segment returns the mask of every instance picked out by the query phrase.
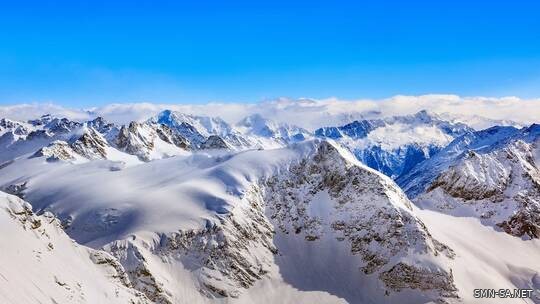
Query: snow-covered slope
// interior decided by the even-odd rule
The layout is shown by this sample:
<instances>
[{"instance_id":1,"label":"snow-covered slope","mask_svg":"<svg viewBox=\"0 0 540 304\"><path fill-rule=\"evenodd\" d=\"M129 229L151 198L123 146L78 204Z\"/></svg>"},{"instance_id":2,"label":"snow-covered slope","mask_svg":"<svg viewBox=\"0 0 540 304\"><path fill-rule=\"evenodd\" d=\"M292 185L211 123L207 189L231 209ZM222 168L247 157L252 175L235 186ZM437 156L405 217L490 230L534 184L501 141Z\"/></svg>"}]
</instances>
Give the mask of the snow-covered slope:
<instances>
[{"instance_id":1,"label":"snow-covered slope","mask_svg":"<svg viewBox=\"0 0 540 304\"><path fill-rule=\"evenodd\" d=\"M397 178L407 173L417 164L433 156L455 138L472 129L461 123L455 123L447 121L434 114L430 114L425 111L421 111L413 115L398 116L381 119L355 121L346 125L338 127L326 127L315 130L315 136L335 139L350 149L361 162L393 178Z\"/></svg>"},{"instance_id":2,"label":"snow-covered slope","mask_svg":"<svg viewBox=\"0 0 540 304\"><path fill-rule=\"evenodd\" d=\"M426 227L414 214L410 202L390 179L362 165L349 153L335 144L324 141L307 141L284 149L208 154L200 152L193 155L158 160L119 170L110 170L111 161L100 160L79 164L60 162L47 163L38 158L20 159L1 169L0 183L4 189L14 184L24 185L18 193L30 201L39 212L50 211L59 216L68 234L80 242L96 248L103 248L117 258L126 270L134 287L153 301L179 303L235 298L240 301L257 299L251 290L270 284L281 290L296 290L297 300L308 299L315 290L330 303L337 303L341 297L352 303L415 303L441 299L453 300L457 295L450 266L454 254L452 249L433 238Z\"/></svg>"},{"instance_id":3,"label":"snow-covered slope","mask_svg":"<svg viewBox=\"0 0 540 304\"><path fill-rule=\"evenodd\" d=\"M448 150L432 160L423 164L419 170L424 170L434 177L430 182L425 178L414 178L406 181L405 186L416 197L415 202L420 206L459 216L471 216L479 218L483 224L498 227L510 234L526 238L540 238L540 171L537 165L539 161L540 128L537 124L523 129L494 128L474 133L459 139L449 146Z\"/></svg>"},{"instance_id":4,"label":"snow-covered slope","mask_svg":"<svg viewBox=\"0 0 540 304\"><path fill-rule=\"evenodd\" d=\"M0 192L0 227L2 234L0 241L0 302L8 304L41 303L151 303L144 294L133 289L129 280L121 264L112 256L106 252L88 248L77 244L65 234L59 222L52 214L48 213L38 216L33 213L30 205L17 197Z\"/></svg>"},{"instance_id":5,"label":"snow-covered slope","mask_svg":"<svg viewBox=\"0 0 540 304\"><path fill-rule=\"evenodd\" d=\"M507 234L495 231L490 227L481 224L477 218L469 217L458 217L431 210L415 210L415 212L430 229L433 237L443 242L453 249L456 253L453 263L452 272L457 289L460 291L461 303L480 303L484 304L503 303L540 303L540 265L538 261L540 257L540 240L533 240L525 241ZM510 290L517 288L532 290L531 298L474 298L474 290L479 288L488 288Z\"/></svg>"}]
</instances>

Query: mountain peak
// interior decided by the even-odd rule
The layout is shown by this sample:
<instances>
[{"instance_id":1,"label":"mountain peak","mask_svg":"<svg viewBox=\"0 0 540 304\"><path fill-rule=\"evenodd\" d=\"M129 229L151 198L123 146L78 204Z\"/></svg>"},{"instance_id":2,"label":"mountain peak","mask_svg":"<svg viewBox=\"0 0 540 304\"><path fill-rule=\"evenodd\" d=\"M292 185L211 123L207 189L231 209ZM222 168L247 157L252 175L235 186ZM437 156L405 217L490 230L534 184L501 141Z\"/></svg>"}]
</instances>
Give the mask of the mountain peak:
<instances>
[{"instance_id":1,"label":"mountain peak","mask_svg":"<svg viewBox=\"0 0 540 304\"><path fill-rule=\"evenodd\" d=\"M167 125L171 125L172 123L173 117L172 119L173 112L170 110L166 109L157 114L157 122L160 123Z\"/></svg>"}]
</instances>

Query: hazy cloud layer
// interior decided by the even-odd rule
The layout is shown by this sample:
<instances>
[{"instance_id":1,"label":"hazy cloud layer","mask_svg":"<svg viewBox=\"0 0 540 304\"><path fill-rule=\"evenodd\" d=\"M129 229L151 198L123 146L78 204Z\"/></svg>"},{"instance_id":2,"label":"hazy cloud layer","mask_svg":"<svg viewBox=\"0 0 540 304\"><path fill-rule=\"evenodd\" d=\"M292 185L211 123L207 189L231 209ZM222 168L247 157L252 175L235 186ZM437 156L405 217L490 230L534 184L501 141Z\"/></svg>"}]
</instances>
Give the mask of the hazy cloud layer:
<instances>
[{"instance_id":1,"label":"hazy cloud layer","mask_svg":"<svg viewBox=\"0 0 540 304\"><path fill-rule=\"evenodd\" d=\"M71 109L52 104L26 104L7 106L0 106L0 117L22 120L38 117L45 113L80 120L98 116L102 116L109 120L119 123L124 123L134 120L143 120L165 109L175 110L190 114L218 116L231 123L235 123L247 115L258 113L268 118L283 122L292 123L310 129L322 126L342 124L363 117L368 118L412 114L422 110L426 110L451 118L466 122L477 128L483 128L491 125L504 123L509 124L513 122L524 125L540 121L540 99L531 99L527 100L514 97L497 98L477 97L461 97L454 95L423 95L421 96L396 96L391 98L379 100L363 100L349 101L334 99L315 100L311 99L281 99L250 104L239 103L177 104L140 103L126 104L114 104L88 109Z\"/></svg>"}]
</instances>

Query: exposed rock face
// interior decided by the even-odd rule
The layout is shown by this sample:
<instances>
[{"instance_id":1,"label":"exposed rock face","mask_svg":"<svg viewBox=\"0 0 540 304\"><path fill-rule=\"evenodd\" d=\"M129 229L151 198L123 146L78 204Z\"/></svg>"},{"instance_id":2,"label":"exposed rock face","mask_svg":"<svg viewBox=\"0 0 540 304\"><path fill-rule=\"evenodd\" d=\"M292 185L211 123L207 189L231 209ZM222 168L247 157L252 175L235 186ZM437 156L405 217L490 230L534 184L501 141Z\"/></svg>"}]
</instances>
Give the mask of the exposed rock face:
<instances>
[{"instance_id":1,"label":"exposed rock face","mask_svg":"<svg viewBox=\"0 0 540 304\"><path fill-rule=\"evenodd\" d=\"M515 236L527 238L540 238L540 171L537 166L540 138L525 129L520 133L480 150L466 152L456 161L439 175L428 188L426 192L416 198L418 204L441 211L449 213L459 212L480 218L483 224L500 227L504 231Z\"/></svg>"},{"instance_id":2,"label":"exposed rock face","mask_svg":"<svg viewBox=\"0 0 540 304\"><path fill-rule=\"evenodd\" d=\"M145 123L132 122L127 126L123 126L120 130L115 142L117 148L129 154L135 155L144 161L150 161L152 158L152 153L160 148L158 141L171 145L177 149L187 150L190 146L189 142L179 134L173 133L171 129L164 125L160 125Z\"/></svg>"},{"instance_id":3,"label":"exposed rock face","mask_svg":"<svg viewBox=\"0 0 540 304\"><path fill-rule=\"evenodd\" d=\"M47 139L52 137L52 133L51 135L47 130L36 130L29 133L26 139L28 140L39 139Z\"/></svg>"},{"instance_id":4,"label":"exposed rock face","mask_svg":"<svg viewBox=\"0 0 540 304\"><path fill-rule=\"evenodd\" d=\"M220 137L216 135L210 135L207 140L203 142L200 146L200 149L230 149L230 146Z\"/></svg>"},{"instance_id":5,"label":"exposed rock face","mask_svg":"<svg viewBox=\"0 0 540 304\"><path fill-rule=\"evenodd\" d=\"M189 150L191 148L189 143L185 138L174 132L168 126L164 125L161 125L155 129L159 138L165 142L172 144L180 148L185 150Z\"/></svg>"},{"instance_id":6,"label":"exposed rock face","mask_svg":"<svg viewBox=\"0 0 540 304\"><path fill-rule=\"evenodd\" d=\"M288 173L283 173L269 180L266 199L270 217L276 228L287 234L302 234L306 241L316 242L326 234L334 235L338 240L349 242L351 255L358 255L364 263L361 270L364 274L373 274L392 267L381 277L390 289L395 289L391 281L396 280L411 281L410 285L402 288L420 288L414 285L415 280L420 286L424 282L443 276L445 280L439 284L423 284L424 288L438 291L441 297L455 296L452 278L444 268L418 270L404 262L399 267L395 263L408 255L410 248L415 248L421 254L432 257L441 255L451 259L454 255L452 250L432 237L423 223L412 214L410 202L400 190L388 179L375 172L358 166L344 159L336 147L326 142L321 142L316 154L291 167Z\"/></svg>"},{"instance_id":7,"label":"exposed rock face","mask_svg":"<svg viewBox=\"0 0 540 304\"><path fill-rule=\"evenodd\" d=\"M110 140L111 140L116 137L119 131L119 129L115 124L108 122L103 118L102 117L98 117L93 120L86 122L87 126L92 128L104 136L105 139Z\"/></svg>"},{"instance_id":8,"label":"exposed rock face","mask_svg":"<svg viewBox=\"0 0 540 304\"><path fill-rule=\"evenodd\" d=\"M478 154L485 150L489 149L498 145L502 142L520 134L520 130L513 127L493 127L485 130L474 132L468 132L462 136L458 137L442 150L427 160L420 163L407 173L397 178L396 181L411 199L425 192L437 177L457 162L464 157L471 156L469 151L473 151Z\"/></svg>"},{"instance_id":9,"label":"exposed rock face","mask_svg":"<svg viewBox=\"0 0 540 304\"><path fill-rule=\"evenodd\" d=\"M47 124L53 119L52 115L48 114L45 114L40 117L41 118L30 120L27 122L34 126L43 126Z\"/></svg>"},{"instance_id":10,"label":"exposed rock face","mask_svg":"<svg viewBox=\"0 0 540 304\"><path fill-rule=\"evenodd\" d=\"M127 126L122 126L119 133L115 143L118 148L130 154L136 155L145 160L149 160L148 151L153 148L153 142L150 136L151 131L142 124L136 122L132 122Z\"/></svg>"},{"instance_id":11,"label":"exposed rock face","mask_svg":"<svg viewBox=\"0 0 540 304\"><path fill-rule=\"evenodd\" d=\"M258 187L253 187L246 194L244 198L245 203L231 213L220 216L218 225L208 221L205 229L182 231L166 234L162 234L152 244L135 240L116 241L106 246L106 250L118 258L127 270L128 275L136 288L158 303L176 303L170 292L168 284L169 278L157 274L159 271L153 259L161 260L173 265L181 265L186 268L197 278L199 291L208 297L238 297L243 290L248 288L270 271L273 260L272 256L276 249L272 242L273 228L264 215L262 196Z\"/></svg>"},{"instance_id":12,"label":"exposed rock face","mask_svg":"<svg viewBox=\"0 0 540 304\"><path fill-rule=\"evenodd\" d=\"M91 159L106 159L106 148L108 145L107 141L96 131L92 127L85 129L83 134L72 142L70 145L74 152L86 158Z\"/></svg>"},{"instance_id":13,"label":"exposed rock face","mask_svg":"<svg viewBox=\"0 0 540 304\"><path fill-rule=\"evenodd\" d=\"M45 124L45 128L50 132L54 134L59 134L68 133L82 126L82 124L78 122L70 120L66 118L54 118L47 123Z\"/></svg>"},{"instance_id":14,"label":"exposed rock face","mask_svg":"<svg viewBox=\"0 0 540 304\"><path fill-rule=\"evenodd\" d=\"M77 135L70 139L69 142L58 140L54 141L47 146L40 149L31 156L34 157L40 157L45 156L48 161L73 161L78 158L91 160L94 159L106 159L107 156L106 151L106 147L108 147L107 141L96 131L92 128L84 128L82 135Z\"/></svg>"},{"instance_id":15,"label":"exposed rock face","mask_svg":"<svg viewBox=\"0 0 540 304\"><path fill-rule=\"evenodd\" d=\"M437 178L430 186L428 192L438 187L442 188L445 192L454 197L460 197L466 200L479 200L502 195L511 179L511 171L509 170L490 155L481 155L469 150L464 159L464 163L457 166L452 166L441 174Z\"/></svg>"},{"instance_id":16,"label":"exposed rock face","mask_svg":"<svg viewBox=\"0 0 540 304\"><path fill-rule=\"evenodd\" d=\"M270 142L275 146L283 146L284 142L281 137L288 131L278 126L276 132L277 137L272 137L270 141L265 137L271 133L257 134L253 132L251 121L243 121L233 127L219 117L197 116L168 110L164 110L155 117L151 118L148 122L166 125L175 133L186 139L190 144L193 149L208 149L208 144L204 144L209 140L214 141L213 136L217 136L231 148L239 149L252 148L264 146Z\"/></svg>"},{"instance_id":17,"label":"exposed rock face","mask_svg":"<svg viewBox=\"0 0 540 304\"><path fill-rule=\"evenodd\" d=\"M0 134L9 131L13 132L16 135L26 135L29 133L29 129L24 125L22 123L3 118L1 119L0 120Z\"/></svg>"},{"instance_id":18,"label":"exposed rock face","mask_svg":"<svg viewBox=\"0 0 540 304\"><path fill-rule=\"evenodd\" d=\"M274 240L274 229L291 236L302 235L306 244L321 242L324 237L334 238L348 248L347 256L357 257L362 268L353 270L360 276L369 276L384 283L389 293L405 289L434 294L433 299L455 297L450 269L442 266L423 268L422 259L446 260L453 257L452 250L432 237L423 223L413 215L410 203L391 180L343 156L341 150L332 144L322 141L314 153L303 159L285 165L271 177L252 180L239 195L241 201L230 210L220 210L199 229L182 229L171 232L155 233L152 238L136 235L108 243L104 248L120 262L133 287L157 303L178 303L176 270L182 269L192 280L193 288L208 298L237 297L262 279L277 276L276 255L286 255L288 251L280 251ZM328 194L328 201L320 201L320 196Z\"/></svg>"},{"instance_id":19,"label":"exposed rock face","mask_svg":"<svg viewBox=\"0 0 540 304\"><path fill-rule=\"evenodd\" d=\"M428 269L408 265L400 262L387 271L380 273L379 278L391 289L398 292L404 289L434 290L440 291L441 296L449 298L457 298L457 289L454 285L452 271L448 273L444 271L434 272Z\"/></svg>"},{"instance_id":20,"label":"exposed rock face","mask_svg":"<svg viewBox=\"0 0 540 304\"><path fill-rule=\"evenodd\" d=\"M517 236L526 236L532 238L540 238L540 209L538 204L531 204L525 200L521 202L520 209L516 213L506 220L502 221L501 223L497 223L497 226L501 227L506 233Z\"/></svg>"},{"instance_id":21,"label":"exposed rock face","mask_svg":"<svg viewBox=\"0 0 540 304\"><path fill-rule=\"evenodd\" d=\"M38 150L32 157L46 157L46 161L68 161L75 160L75 156L73 151L68 143L64 141L55 141L48 145Z\"/></svg>"},{"instance_id":22,"label":"exposed rock face","mask_svg":"<svg viewBox=\"0 0 540 304\"><path fill-rule=\"evenodd\" d=\"M151 122L166 125L180 135L189 141L191 145L196 147L201 145L210 135L214 135L223 136L231 133L231 127L226 122L219 118L198 116L190 115L178 112L167 110L160 112L156 117L150 119Z\"/></svg>"}]
</instances>

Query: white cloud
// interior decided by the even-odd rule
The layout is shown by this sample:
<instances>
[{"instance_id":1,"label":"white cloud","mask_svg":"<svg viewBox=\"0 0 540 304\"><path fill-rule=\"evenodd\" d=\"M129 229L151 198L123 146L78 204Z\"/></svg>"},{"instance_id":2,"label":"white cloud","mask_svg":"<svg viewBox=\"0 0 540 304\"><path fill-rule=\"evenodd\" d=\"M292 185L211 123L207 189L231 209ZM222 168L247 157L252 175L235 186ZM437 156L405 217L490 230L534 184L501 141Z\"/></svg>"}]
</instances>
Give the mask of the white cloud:
<instances>
[{"instance_id":1,"label":"white cloud","mask_svg":"<svg viewBox=\"0 0 540 304\"><path fill-rule=\"evenodd\" d=\"M59 117L66 117L75 120L83 120L92 117L88 113L82 110L75 109L71 109L50 103L36 103L32 104L20 104L4 106L0 106L0 118L7 118L15 120L25 121L29 119L38 118L44 114L50 114Z\"/></svg>"},{"instance_id":2,"label":"white cloud","mask_svg":"<svg viewBox=\"0 0 540 304\"><path fill-rule=\"evenodd\" d=\"M233 124L249 114L257 113L274 120L291 123L310 129L322 126L327 126L345 123L361 117L375 117L412 114L424 109L448 117L456 117L479 128L498 123L502 120L513 121L523 124L528 124L540 121L540 99L522 99L515 97L492 98L482 97L461 97L454 95L423 95L421 96L395 96L387 99L377 100L358 100L352 101L340 100L333 98L320 100L308 99L291 99L283 98L275 100L249 104L239 103L177 104L136 103L130 104L112 104L85 110L71 109L52 104L27 104L8 106L0 106L0 117L4 117L21 120L37 117L45 113L68 117L74 119L85 119L91 116L103 116L107 119L120 123L145 119L165 109L169 109L191 114L218 116Z\"/></svg>"}]
</instances>

